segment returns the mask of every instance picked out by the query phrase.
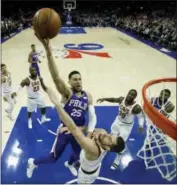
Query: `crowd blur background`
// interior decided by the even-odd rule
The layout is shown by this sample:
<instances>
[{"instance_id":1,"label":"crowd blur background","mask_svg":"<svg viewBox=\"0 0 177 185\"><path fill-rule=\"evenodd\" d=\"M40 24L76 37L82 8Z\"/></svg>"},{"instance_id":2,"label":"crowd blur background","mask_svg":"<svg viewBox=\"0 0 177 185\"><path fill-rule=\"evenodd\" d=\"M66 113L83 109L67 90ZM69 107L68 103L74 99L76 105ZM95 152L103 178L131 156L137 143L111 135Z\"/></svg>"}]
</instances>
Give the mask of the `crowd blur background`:
<instances>
[{"instance_id":1,"label":"crowd blur background","mask_svg":"<svg viewBox=\"0 0 177 185\"><path fill-rule=\"evenodd\" d=\"M2 1L2 6L1 13L2 11L1 24L1 37L11 37L14 33L30 26L32 18L36 11L44 7L48 7L53 8L60 14L62 21L62 25L66 26L67 21L68 17L72 22L72 26L95 27L115 27L123 31L127 31L135 34L139 37L143 39L152 41L156 44L166 48L170 50L177 50L177 46L176 39L177 41L176 15L177 17L176 8L176 1L144 1L107 1L103 2L99 1L77 1L77 8L69 13L68 11L63 9L63 1L7 1Z\"/></svg>"}]
</instances>

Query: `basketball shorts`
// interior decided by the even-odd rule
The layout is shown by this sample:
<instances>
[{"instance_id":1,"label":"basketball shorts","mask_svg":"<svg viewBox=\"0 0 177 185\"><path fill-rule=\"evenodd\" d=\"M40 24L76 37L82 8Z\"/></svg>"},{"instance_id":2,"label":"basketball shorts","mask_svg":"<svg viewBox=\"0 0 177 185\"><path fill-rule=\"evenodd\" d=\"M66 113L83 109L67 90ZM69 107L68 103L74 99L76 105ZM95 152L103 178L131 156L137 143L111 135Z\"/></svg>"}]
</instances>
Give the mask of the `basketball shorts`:
<instances>
[{"instance_id":1,"label":"basketball shorts","mask_svg":"<svg viewBox=\"0 0 177 185\"><path fill-rule=\"evenodd\" d=\"M27 111L29 112L33 112L36 110L34 109L41 108L45 108L46 106L44 100L45 99L41 96L42 97L31 99L33 98L28 98L27 103Z\"/></svg>"},{"instance_id":2,"label":"basketball shorts","mask_svg":"<svg viewBox=\"0 0 177 185\"><path fill-rule=\"evenodd\" d=\"M92 174L88 174L84 172L83 171L80 166L80 169L79 167L78 176L78 184L91 184L95 182L99 175L101 166L96 170L97 171Z\"/></svg>"}]
</instances>

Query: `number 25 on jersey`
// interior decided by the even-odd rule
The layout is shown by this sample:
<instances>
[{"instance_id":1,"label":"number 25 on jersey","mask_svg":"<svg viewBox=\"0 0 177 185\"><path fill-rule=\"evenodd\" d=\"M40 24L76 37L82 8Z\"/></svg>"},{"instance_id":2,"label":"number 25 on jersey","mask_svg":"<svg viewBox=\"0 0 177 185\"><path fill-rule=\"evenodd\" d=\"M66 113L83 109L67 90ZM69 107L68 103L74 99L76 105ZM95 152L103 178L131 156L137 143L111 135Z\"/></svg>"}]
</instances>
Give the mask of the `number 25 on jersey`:
<instances>
[{"instance_id":1,"label":"number 25 on jersey","mask_svg":"<svg viewBox=\"0 0 177 185\"><path fill-rule=\"evenodd\" d=\"M81 117L82 110L73 109L71 115L71 116L76 117Z\"/></svg>"}]
</instances>

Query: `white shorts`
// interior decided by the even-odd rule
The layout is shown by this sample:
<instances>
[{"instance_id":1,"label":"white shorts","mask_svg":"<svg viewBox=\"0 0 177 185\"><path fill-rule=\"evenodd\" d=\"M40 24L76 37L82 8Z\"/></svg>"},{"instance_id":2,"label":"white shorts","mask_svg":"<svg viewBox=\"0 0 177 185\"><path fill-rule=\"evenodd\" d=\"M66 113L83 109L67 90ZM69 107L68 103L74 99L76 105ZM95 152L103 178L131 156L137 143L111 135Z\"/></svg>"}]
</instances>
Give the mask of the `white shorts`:
<instances>
[{"instance_id":1,"label":"white shorts","mask_svg":"<svg viewBox=\"0 0 177 185\"><path fill-rule=\"evenodd\" d=\"M127 140L132 130L133 124L134 123L122 123L117 116L116 118L111 126L111 134L121 136L124 140L125 141Z\"/></svg>"},{"instance_id":2,"label":"white shorts","mask_svg":"<svg viewBox=\"0 0 177 185\"><path fill-rule=\"evenodd\" d=\"M3 97L6 99L9 104L13 103L14 102L11 96L12 92L7 92L9 93L3 93Z\"/></svg>"},{"instance_id":3,"label":"white shorts","mask_svg":"<svg viewBox=\"0 0 177 185\"><path fill-rule=\"evenodd\" d=\"M29 112L33 112L36 110L34 109L41 108L45 108L46 106L44 100L44 99L41 95L41 97L33 99L29 98L28 97L27 106L27 111Z\"/></svg>"},{"instance_id":4,"label":"white shorts","mask_svg":"<svg viewBox=\"0 0 177 185\"><path fill-rule=\"evenodd\" d=\"M91 174L87 174L83 172L81 168L79 168L78 175L78 184L91 184L95 182L99 175L101 166L100 166L95 173Z\"/></svg>"}]
</instances>

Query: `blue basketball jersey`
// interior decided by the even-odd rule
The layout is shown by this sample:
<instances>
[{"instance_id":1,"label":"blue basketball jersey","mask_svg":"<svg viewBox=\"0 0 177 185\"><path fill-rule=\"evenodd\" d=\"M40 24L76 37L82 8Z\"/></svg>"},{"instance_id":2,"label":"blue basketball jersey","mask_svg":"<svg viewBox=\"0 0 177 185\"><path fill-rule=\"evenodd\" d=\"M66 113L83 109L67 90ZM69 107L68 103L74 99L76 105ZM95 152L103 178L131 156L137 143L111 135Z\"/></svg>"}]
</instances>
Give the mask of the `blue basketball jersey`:
<instances>
[{"instance_id":1,"label":"blue basketball jersey","mask_svg":"<svg viewBox=\"0 0 177 185\"><path fill-rule=\"evenodd\" d=\"M164 111L167 106L169 103L169 101L167 101L164 105L160 105L159 100L159 99L157 96L156 98L152 98L152 100L151 100L154 107L159 110L162 111Z\"/></svg>"},{"instance_id":2,"label":"blue basketball jersey","mask_svg":"<svg viewBox=\"0 0 177 185\"><path fill-rule=\"evenodd\" d=\"M70 116L73 120L77 126L84 126L85 122L85 119L86 113L88 110L88 99L87 95L83 90L83 95L80 97L77 96L73 93L71 97L67 102L64 107L64 109Z\"/></svg>"},{"instance_id":3,"label":"blue basketball jersey","mask_svg":"<svg viewBox=\"0 0 177 185\"><path fill-rule=\"evenodd\" d=\"M38 56L36 52L32 52L32 60L33 62L37 62L38 60Z\"/></svg>"}]
</instances>

